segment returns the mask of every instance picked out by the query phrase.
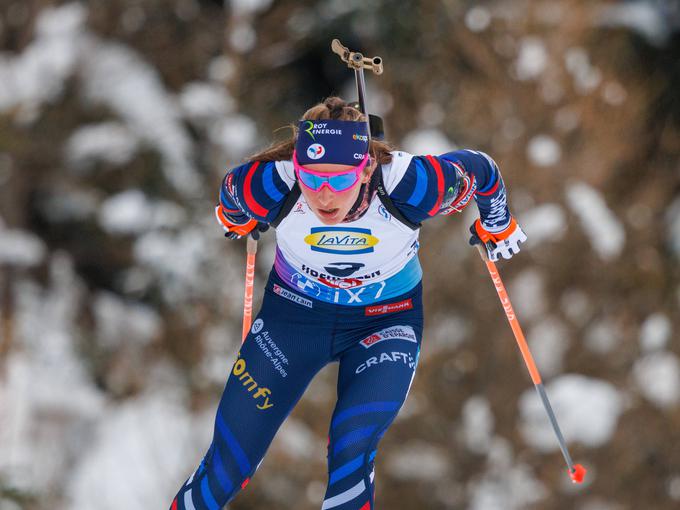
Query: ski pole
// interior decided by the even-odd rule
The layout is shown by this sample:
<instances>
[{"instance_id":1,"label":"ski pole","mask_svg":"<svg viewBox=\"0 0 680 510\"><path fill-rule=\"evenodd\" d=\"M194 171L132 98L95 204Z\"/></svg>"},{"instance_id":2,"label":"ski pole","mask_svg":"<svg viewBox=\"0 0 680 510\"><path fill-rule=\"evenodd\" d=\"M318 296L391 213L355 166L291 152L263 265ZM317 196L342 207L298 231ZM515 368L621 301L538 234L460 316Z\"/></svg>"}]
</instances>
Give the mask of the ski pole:
<instances>
[{"instance_id":1,"label":"ski pole","mask_svg":"<svg viewBox=\"0 0 680 510\"><path fill-rule=\"evenodd\" d=\"M247 255L245 281L244 306L243 315L242 338L242 343L244 342L250 328L252 320L253 292L254 284L255 262L258 242L249 235L247 238Z\"/></svg>"},{"instance_id":2,"label":"ski pole","mask_svg":"<svg viewBox=\"0 0 680 510\"><path fill-rule=\"evenodd\" d=\"M560 448L568 467L568 471L573 483L582 483L586 473L584 466L580 464L574 464L569 453L544 387L540 375L526 341L504 285L494 262L489 259L485 249L481 244L476 245L482 259L485 263L506 315L533 382L549 418L557 438Z\"/></svg>"}]
</instances>

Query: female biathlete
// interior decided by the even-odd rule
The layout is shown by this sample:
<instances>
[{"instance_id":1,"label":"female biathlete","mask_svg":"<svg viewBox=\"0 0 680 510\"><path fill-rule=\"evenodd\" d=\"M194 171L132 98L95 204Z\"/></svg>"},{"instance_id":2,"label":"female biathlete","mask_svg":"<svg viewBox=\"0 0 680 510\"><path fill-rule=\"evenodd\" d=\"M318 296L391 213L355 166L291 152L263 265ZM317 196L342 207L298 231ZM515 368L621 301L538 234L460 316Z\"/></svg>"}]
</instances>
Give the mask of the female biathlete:
<instances>
[{"instance_id":1,"label":"female biathlete","mask_svg":"<svg viewBox=\"0 0 680 510\"><path fill-rule=\"evenodd\" d=\"M261 310L254 321L229 375L217 412L213 440L201 464L181 488L171 506L172 510L220 509L245 487L262 459L275 434L318 371L330 362L339 362L337 400L329 428L328 459L329 479L321 509L345 510L374 509L374 464L377 446L406 399L417 366L423 328L421 269L417 255L419 227L425 219L462 210L474 197L481 217L471 226L472 242L484 244L491 259L512 257L527 238L508 211L505 186L495 162L484 153L464 149L437 156L416 156L394 149L387 143L370 139L364 114L339 98L332 97L306 111L292 139L278 143L226 174L215 215L231 239L254 234L272 224L276 229L277 246L274 266L267 282Z\"/></svg>"}]
</instances>

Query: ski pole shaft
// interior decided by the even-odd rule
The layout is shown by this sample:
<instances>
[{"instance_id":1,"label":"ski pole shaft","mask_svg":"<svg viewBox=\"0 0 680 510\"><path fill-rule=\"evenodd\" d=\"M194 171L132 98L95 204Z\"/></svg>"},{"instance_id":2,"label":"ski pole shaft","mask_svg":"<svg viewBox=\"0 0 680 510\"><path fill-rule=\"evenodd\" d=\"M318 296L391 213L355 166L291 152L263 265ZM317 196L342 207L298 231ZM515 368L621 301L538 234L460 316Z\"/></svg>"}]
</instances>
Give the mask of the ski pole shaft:
<instances>
[{"instance_id":1,"label":"ski pole shaft","mask_svg":"<svg viewBox=\"0 0 680 510\"><path fill-rule=\"evenodd\" d=\"M248 235L247 240L247 255L245 281L244 303L242 333L242 344L245 339L251 326L252 318L253 295L255 266L257 247L257 241Z\"/></svg>"},{"instance_id":2,"label":"ski pole shaft","mask_svg":"<svg viewBox=\"0 0 680 510\"><path fill-rule=\"evenodd\" d=\"M489 259L484 247L478 244L476 246L482 259L485 263L506 315L533 382L556 435L560 449L567 465L570 477L574 483L581 483L587 470L580 464L574 464L568 450L543 384L540 375L517 318L502 280L494 262Z\"/></svg>"}]
</instances>

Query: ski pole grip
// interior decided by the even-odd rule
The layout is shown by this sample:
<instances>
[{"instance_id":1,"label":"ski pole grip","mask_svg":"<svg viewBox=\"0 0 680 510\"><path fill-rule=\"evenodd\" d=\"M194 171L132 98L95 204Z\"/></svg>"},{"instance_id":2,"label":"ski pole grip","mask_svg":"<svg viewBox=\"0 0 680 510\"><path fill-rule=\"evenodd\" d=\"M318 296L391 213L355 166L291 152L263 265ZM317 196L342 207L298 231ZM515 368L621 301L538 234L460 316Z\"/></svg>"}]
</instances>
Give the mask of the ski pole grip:
<instances>
[{"instance_id":1,"label":"ski pole grip","mask_svg":"<svg viewBox=\"0 0 680 510\"><path fill-rule=\"evenodd\" d=\"M258 241L254 239L250 236L248 236L247 239L247 254L256 254L257 252Z\"/></svg>"},{"instance_id":2,"label":"ski pole grip","mask_svg":"<svg viewBox=\"0 0 680 510\"><path fill-rule=\"evenodd\" d=\"M489 261L488 255L486 249L480 244L475 244L475 246L479 253L481 258L485 262Z\"/></svg>"}]
</instances>

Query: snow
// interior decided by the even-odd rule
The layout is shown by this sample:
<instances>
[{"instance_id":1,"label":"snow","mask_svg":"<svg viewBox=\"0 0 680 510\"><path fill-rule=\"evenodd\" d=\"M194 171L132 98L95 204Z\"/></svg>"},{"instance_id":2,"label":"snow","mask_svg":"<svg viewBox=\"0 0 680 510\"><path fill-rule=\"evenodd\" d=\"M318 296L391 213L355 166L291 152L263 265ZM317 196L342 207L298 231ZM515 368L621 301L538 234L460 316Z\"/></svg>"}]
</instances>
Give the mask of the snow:
<instances>
[{"instance_id":1,"label":"snow","mask_svg":"<svg viewBox=\"0 0 680 510\"><path fill-rule=\"evenodd\" d=\"M36 118L42 103L54 101L61 96L66 80L77 72L86 97L92 102L107 107L120 117L135 136L160 152L163 158L163 169L168 180L181 193L191 196L197 192L199 181L192 166L191 141L184 127L175 98L167 92L155 68L127 46L102 40L84 29L83 24L88 12L84 6L74 2L55 8L44 8L38 16L35 40L18 57L10 57L0 54L0 113L19 108L18 120L31 121Z\"/></svg>"},{"instance_id":2,"label":"snow","mask_svg":"<svg viewBox=\"0 0 680 510\"><path fill-rule=\"evenodd\" d=\"M547 66L549 61L549 55L542 40L536 37L524 37L520 42L519 51L515 65L515 70L518 80L525 81L536 79L543 73Z\"/></svg>"},{"instance_id":3,"label":"snow","mask_svg":"<svg viewBox=\"0 0 680 510\"><path fill-rule=\"evenodd\" d=\"M627 98L627 92L625 88L618 82L614 81L608 81L604 86L602 90L602 96L605 101L610 104L614 106L618 106L624 103Z\"/></svg>"},{"instance_id":4,"label":"snow","mask_svg":"<svg viewBox=\"0 0 680 510\"><path fill-rule=\"evenodd\" d=\"M469 483L468 488L470 500L467 510L522 510L547 497L549 492L546 487L535 478L530 467L514 458L512 447L508 441L496 436L490 443L486 472L477 480Z\"/></svg>"},{"instance_id":5,"label":"snow","mask_svg":"<svg viewBox=\"0 0 680 510\"><path fill-rule=\"evenodd\" d=\"M672 325L670 319L664 314L657 312L647 317L642 324L640 332L640 341L641 349L647 353L665 348L672 335Z\"/></svg>"},{"instance_id":6,"label":"snow","mask_svg":"<svg viewBox=\"0 0 680 510\"><path fill-rule=\"evenodd\" d=\"M429 154L438 155L455 150L455 146L439 129L419 129L407 133L402 140L401 146L404 151L413 154Z\"/></svg>"},{"instance_id":7,"label":"snow","mask_svg":"<svg viewBox=\"0 0 680 510\"><path fill-rule=\"evenodd\" d=\"M269 8L273 0L230 0L230 6L233 16L238 17L246 15L252 15Z\"/></svg>"},{"instance_id":8,"label":"snow","mask_svg":"<svg viewBox=\"0 0 680 510\"><path fill-rule=\"evenodd\" d=\"M573 288L565 290L562 294L560 301L560 308L568 319L573 323L577 325L584 325L590 318L593 311L593 307L590 299L587 293L578 289Z\"/></svg>"},{"instance_id":9,"label":"snow","mask_svg":"<svg viewBox=\"0 0 680 510\"><path fill-rule=\"evenodd\" d=\"M547 203L535 207L518 215L518 220L524 231L527 235L527 247L532 248L544 245L547 243L560 241L566 232L567 228L567 223L566 216L562 207L557 204Z\"/></svg>"},{"instance_id":10,"label":"snow","mask_svg":"<svg viewBox=\"0 0 680 510\"><path fill-rule=\"evenodd\" d=\"M560 146L554 138L544 134L540 134L531 138L527 146L527 157L532 164L542 167L547 167L556 165L560 160L562 156L562 151Z\"/></svg>"},{"instance_id":11,"label":"snow","mask_svg":"<svg viewBox=\"0 0 680 510\"><path fill-rule=\"evenodd\" d=\"M41 263L44 259L47 252L47 248L45 244L40 238L29 232L17 229L4 229L0 222L0 265L8 265L25 268L35 266Z\"/></svg>"},{"instance_id":12,"label":"snow","mask_svg":"<svg viewBox=\"0 0 680 510\"><path fill-rule=\"evenodd\" d=\"M586 50L580 47L574 47L568 49L565 55L565 65L569 73L571 74L574 81L574 87L576 91L582 94L586 94L594 90L600 83L602 79L602 74L600 70L591 65L590 58Z\"/></svg>"},{"instance_id":13,"label":"snow","mask_svg":"<svg viewBox=\"0 0 680 510\"><path fill-rule=\"evenodd\" d=\"M651 2L638 0L605 7L601 10L595 21L596 25L607 27L623 27L632 30L642 37L651 45L659 47L665 45L671 34L671 30L664 17L664 10L657 7Z\"/></svg>"},{"instance_id":14,"label":"snow","mask_svg":"<svg viewBox=\"0 0 680 510\"><path fill-rule=\"evenodd\" d=\"M433 102L426 102L420 107L418 114L418 120L421 126L428 128L431 128L442 124L446 117L445 114L440 105Z\"/></svg>"},{"instance_id":15,"label":"snow","mask_svg":"<svg viewBox=\"0 0 680 510\"><path fill-rule=\"evenodd\" d=\"M315 459L319 453L323 451L325 447L323 439L315 436L312 430L302 422L294 418L288 417L279 430L273 443L271 448L283 451L289 457L297 461L309 461Z\"/></svg>"},{"instance_id":16,"label":"snow","mask_svg":"<svg viewBox=\"0 0 680 510\"><path fill-rule=\"evenodd\" d=\"M252 119L244 115L236 114L230 116L224 117L215 122L210 129L210 138L213 143L224 150L231 160L237 160L242 158L258 144L258 134L256 126Z\"/></svg>"},{"instance_id":17,"label":"snow","mask_svg":"<svg viewBox=\"0 0 680 510\"><path fill-rule=\"evenodd\" d=\"M472 396L463 404L462 411L462 438L468 450L474 453L486 453L490 447L494 426L494 417L492 413L491 407L487 399L481 396Z\"/></svg>"},{"instance_id":18,"label":"snow","mask_svg":"<svg viewBox=\"0 0 680 510\"><path fill-rule=\"evenodd\" d=\"M537 269L526 269L516 276L507 287L510 299L521 324L525 321L530 321L543 315L546 309L547 301L545 294L545 278Z\"/></svg>"},{"instance_id":19,"label":"snow","mask_svg":"<svg viewBox=\"0 0 680 510\"><path fill-rule=\"evenodd\" d=\"M197 224L176 233L160 230L152 230L139 236L133 246L133 255L141 270L152 275L160 287L164 299L169 303L179 303L196 295L207 296L226 304L228 308L227 313L237 313L242 308L243 290L243 265L235 250L220 252L224 242L222 237L214 231L214 220L210 216L206 225Z\"/></svg>"},{"instance_id":20,"label":"snow","mask_svg":"<svg viewBox=\"0 0 680 510\"><path fill-rule=\"evenodd\" d=\"M99 222L103 229L111 234L138 234L153 229L178 227L185 219L185 212L180 206L168 201L149 201L142 191L134 189L108 197L102 204L99 213Z\"/></svg>"},{"instance_id":21,"label":"snow","mask_svg":"<svg viewBox=\"0 0 680 510\"><path fill-rule=\"evenodd\" d=\"M153 309L139 303L128 302L124 301L114 294L109 292L100 292L94 297L93 308L96 325L96 334L99 345L111 349L119 348L124 345L132 345L136 347L147 345L160 334L162 327L161 317Z\"/></svg>"},{"instance_id":22,"label":"snow","mask_svg":"<svg viewBox=\"0 0 680 510\"><path fill-rule=\"evenodd\" d=\"M670 498L675 501L680 501L680 475L674 474L667 482L667 491Z\"/></svg>"},{"instance_id":23,"label":"snow","mask_svg":"<svg viewBox=\"0 0 680 510\"><path fill-rule=\"evenodd\" d=\"M240 23L231 30L227 31L227 35L229 43L232 49L238 53L245 53L253 49L257 40L257 35L254 29L249 25L244 23Z\"/></svg>"},{"instance_id":24,"label":"snow","mask_svg":"<svg viewBox=\"0 0 680 510\"><path fill-rule=\"evenodd\" d=\"M555 379L546 386L546 391L564 437L567 442L577 442L591 448L596 448L605 444L611 439L623 409L623 397L613 384L606 381L575 374L566 374ZM520 421L520 431L526 443L543 452L559 451L559 445L541 400L534 388L525 391L519 399Z\"/></svg>"},{"instance_id":25,"label":"snow","mask_svg":"<svg viewBox=\"0 0 680 510\"><path fill-rule=\"evenodd\" d=\"M65 471L79 454L89 431L89 425L102 409L103 396L94 386L78 353L79 330L76 323L83 296L82 284L75 275L71 259L63 253L56 253L50 258L48 285L45 289L28 280L21 280L15 284L15 349L9 353L4 363L7 375L0 386L0 408L4 411L0 417L0 472L8 485L22 491L33 493L47 493L57 488ZM40 462L36 462L35 451L40 452Z\"/></svg>"},{"instance_id":26,"label":"snow","mask_svg":"<svg viewBox=\"0 0 680 510\"><path fill-rule=\"evenodd\" d=\"M606 501L600 498L591 498L578 508L578 510L624 510L625 507L617 503L611 502ZM591 477L589 471L587 478Z\"/></svg>"},{"instance_id":27,"label":"snow","mask_svg":"<svg viewBox=\"0 0 680 510\"><path fill-rule=\"evenodd\" d=\"M625 230L621 223L612 211L608 208L604 199L599 191L583 182L573 182L567 186L566 193L567 202L573 213L579 218L582 228L589 239L593 249L603 261L611 261L619 257L625 246Z\"/></svg>"},{"instance_id":28,"label":"snow","mask_svg":"<svg viewBox=\"0 0 680 510\"><path fill-rule=\"evenodd\" d=\"M611 318L605 316L597 319L586 329L584 336L584 343L587 348L596 353L604 355L612 352L616 347L620 345L623 334L618 324Z\"/></svg>"},{"instance_id":29,"label":"snow","mask_svg":"<svg viewBox=\"0 0 680 510\"><path fill-rule=\"evenodd\" d=\"M122 166L132 160L138 148L138 139L125 125L118 122L103 122L101 123L88 125L78 128L70 137L66 144L66 158L70 165L82 169L98 161L103 161L118 166Z\"/></svg>"},{"instance_id":30,"label":"snow","mask_svg":"<svg viewBox=\"0 0 680 510\"><path fill-rule=\"evenodd\" d=\"M385 468L390 475L401 480L439 481L448 474L450 464L444 449L438 448L429 443L418 440L413 440L393 450L387 457L385 461Z\"/></svg>"},{"instance_id":31,"label":"snow","mask_svg":"<svg viewBox=\"0 0 680 510\"><path fill-rule=\"evenodd\" d=\"M191 473L186 470L196 467L209 444L213 411L207 412L195 419L169 391L157 393L151 393L132 399L119 406L110 406L102 413L93 438L88 444L73 472L66 489L68 505L73 510L112 510L122 508L157 508L165 502L169 505L178 488Z\"/></svg>"},{"instance_id":32,"label":"snow","mask_svg":"<svg viewBox=\"0 0 680 510\"><path fill-rule=\"evenodd\" d=\"M645 355L634 364L633 373L637 386L646 399L662 409L672 408L680 404L680 362L675 354L668 352L655 352Z\"/></svg>"},{"instance_id":33,"label":"snow","mask_svg":"<svg viewBox=\"0 0 680 510\"><path fill-rule=\"evenodd\" d=\"M579 126L581 121L580 112L573 108L568 106L560 108L555 114L554 121L554 126L560 131L564 133L571 132Z\"/></svg>"},{"instance_id":34,"label":"snow","mask_svg":"<svg viewBox=\"0 0 680 510\"><path fill-rule=\"evenodd\" d=\"M473 32L481 32L489 27L491 20L491 16L488 10L483 7L475 6L467 11L465 15L465 24L468 29Z\"/></svg>"},{"instance_id":35,"label":"snow","mask_svg":"<svg viewBox=\"0 0 680 510\"><path fill-rule=\"evenodd\" d=\"M433 318L426 330L424 336L428 340L423 345L422 354L426 360L435 357L443 352L452 351L459 347L468 337L470 333L470 326L469 321L462 316L451 311L444 314L440 314Z\"/></svg>"},{"instance_id":36,"label":"snow","mask_svg":"<svg viewBox=\"0 0 680 510\"><path fill-rule=\"evenodd\" d=\"M228 56L221 55L212 59L208 67L208 77L215 82L224 83L232 79L236 71L236 67L233 61Z\"/></svg>"},{"instance_id":37,"label":"snow","mask_svg":"<svg viewBox=\"0 0 680 510\"><path fill-rule=\"evenodd\" d=\"M36 23L36 37L22 53L15 57L0 53L0 112L11 112L15 107L30 112L36 110L45 102L53 102L62 95L65 81L72 73L77 63L84 23L87 13L85 8L77 3L71 3L57 8L44 8L39 12Z\"/></svg>"},{"instance_id":38,"label":"snow","mask_svg":"<svg viewBox=\"0 0 680 510\"><path fill-rule=\"evenodd\" d=\"M84 95L90 102L108 107L127 123L128 127L148 145L157 149L162 156L162 167L168 181L180 192L186 195L196 194L200 181L192 164L192 148L190 139L182 123L180 110L174 97L167 92L156 69L130 48L120 44L102 41L89 35L87 45L89 50L83 57L80 70L84 88Z\"/></svg>"},{"instance_id":39,"label":"snow","mask_svg":"<svg viewBox=\"0 0 680 510\"><path fill-rule=\"evenodd\" d=\"M556 317L546 317L530 329L527 336L527 341L537 366L541 374L545 379L561 373L563 362L564 356L570 346L570 340L565 326Z\"/></svg>"},{"instance_id":40,"label":"snow","mask_svg":"<svg viewBox=\"0 0 680 510\"><path fill-rule=\"evenodd\" d=\"M548 489L534 477L529 466L521 463L509 468L506 473L487 474L479 484L472 489L471 499L467 510L521 510L548 497Z\"/></svg>"},{"instance_id":41,"label":"snow","mask_svg":"<svg viewBox=\"0 0 680 510\"><path fill-rule=\"evenodd\" d=\"M224 86L205 82L191 82L184 86L182 90L179 98L181 106L186 116L190 118L205 119L212 119L225 115L234 110L234 100L227 94Z\"/></svg>"},{"instance_id":42,"label":"snow","mask_svg":"<svg viewBox=\"0 0 680 510\"><path fill-rule=\"evenodd\" d=\"M236 353L240 347L240 339L237 331L232 324L220 324L208 328L203 337L203 355L200 367L200 375L205 378L206 382L222 387L230 372L231 367L236 357Z\"/></svg>"}]
</instances>

